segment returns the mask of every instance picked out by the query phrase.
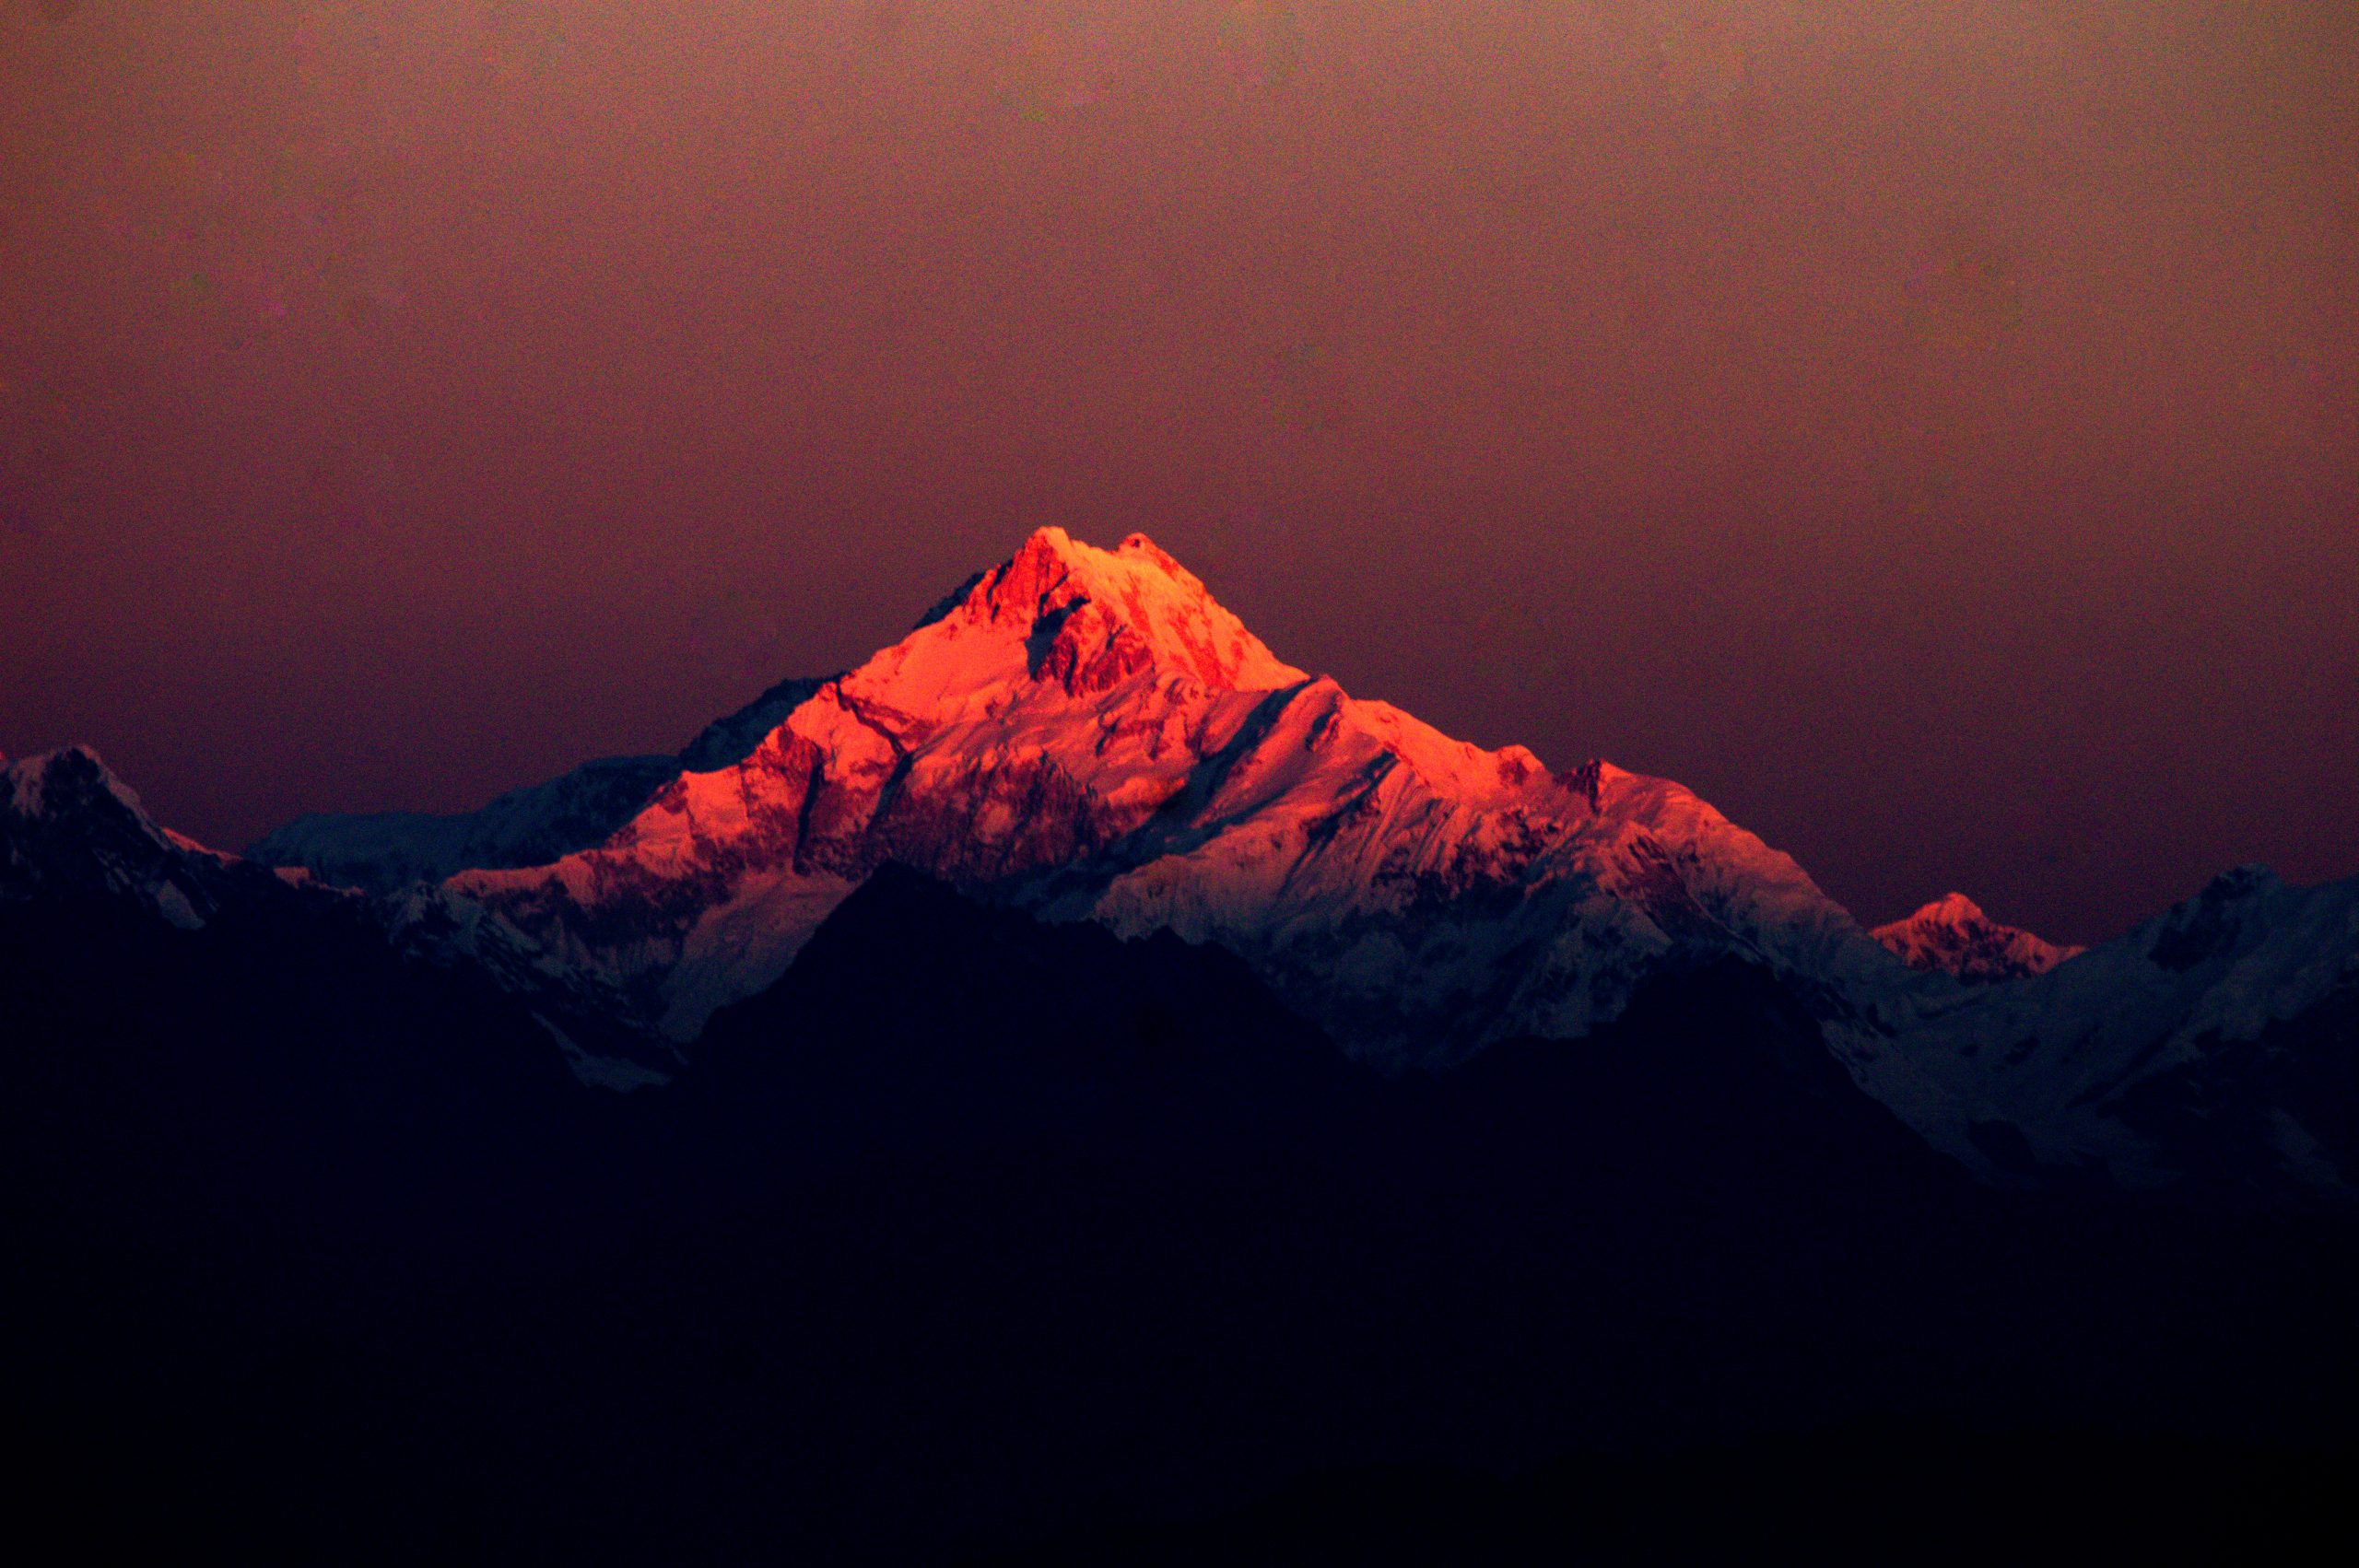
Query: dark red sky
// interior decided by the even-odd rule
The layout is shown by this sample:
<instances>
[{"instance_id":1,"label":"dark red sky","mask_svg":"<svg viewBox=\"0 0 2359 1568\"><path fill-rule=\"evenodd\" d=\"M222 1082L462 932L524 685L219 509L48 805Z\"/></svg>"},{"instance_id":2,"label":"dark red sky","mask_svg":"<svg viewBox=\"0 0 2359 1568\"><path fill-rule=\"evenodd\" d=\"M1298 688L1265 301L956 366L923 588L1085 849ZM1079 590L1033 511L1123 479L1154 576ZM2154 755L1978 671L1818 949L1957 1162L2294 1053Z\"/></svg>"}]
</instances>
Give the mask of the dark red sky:
<instances>
[{"instance_id":1,"label":"dark red sky","mask_svg":"<svg viewBox=\"0 0 2359 1568\"><path fill-rule=\"evenodd\" d=\"M1187 561L1284 656L1473 739L1674 776L1795 855L1872 920L1954 886L2060 939L2102 938L2244 860L2306 880L2359 873L2359 17L2343 0L1425 0L324 1L0 0L0 749L92 741L174 825L230 847L301 809L457 808L600 752L665 749L772 679L854 662L1041 522L1106 544L1142 527Z\"/></svg>"}]
</instances>

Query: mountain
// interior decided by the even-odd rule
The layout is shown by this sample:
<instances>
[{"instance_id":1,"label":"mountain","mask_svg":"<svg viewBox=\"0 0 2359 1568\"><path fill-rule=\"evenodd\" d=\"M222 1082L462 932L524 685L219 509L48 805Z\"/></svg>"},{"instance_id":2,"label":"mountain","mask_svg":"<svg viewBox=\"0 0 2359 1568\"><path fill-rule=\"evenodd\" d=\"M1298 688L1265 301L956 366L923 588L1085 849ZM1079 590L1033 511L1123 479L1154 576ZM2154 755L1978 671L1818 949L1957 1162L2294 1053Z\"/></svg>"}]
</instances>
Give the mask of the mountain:
<instances>
[{"instance_id":1,"label":"mountain","mask_svg":"<svg viewBox=\"0 0 2359 1568\"><path fill-rule=\"evenodd\" d=\"M1989 1181L2188 1186L2237 1200L2359 1191L2359 1146L2346 1085L2355 1047L2348 996L2359 948L2359 882L2304 891L2235 878L2142 930L2080 956L1996 923L1956 895L1872 934L1794 863L1679 785L1594 760L1555 771L1523 747L1482 750L1283 661L1143 533L1102 551L1051 527L936 604L906 637L838 677L781 684L672 757L596 765L420 836L358 820L295 826L266 841L326 879L380 884L470 860L440 883L410 882L376 905L391 940L414 960L487 973L548 1022L582 1073L616 1086L655 1082L695 1056L710 1019L772 987L834 909L884 867L913 869L977 899L1046 919L1220 946L1348 1056L1394 1071L1450 1067L1508 1040L1590 1036L1660 979L1731 962L1766 973L1805 1011L1851 1078L1931 1143ZM579 1044L591 1024L649 1037L632 1048Z\"/></svg>"},{"instance_id":2,"label":"mountain","mask_svg":"<svg viewBox=\"0 0 2359 1568\"><path fill-rule=\"evenodd\" d=\"M1839 1027L1830 1034L1864 1086L1940 1147L1994 1176L2103 1176L2139 1187L2195 1182L2214 1192L2351 1191L2359 1185L2359 879L2309 888L2290 887L2260 867L2228 872L2169 911L2043 974L1919 1000L1909 1014L1886 1031Z\"/></svg>"},{"instance_id":3,"label":"mountain","mask_svg":"<svg viewBox=\"0 0 2359 1568\"><path fill-rule=\"evenodd\" d=\"M1222 946L1350 1055L1391 1068L1448 1066L1508 1038L1579 1038L1614 1021L1653 979L1720 960L1758 966L1802 1002L1855 1079L1938 1147L1992 1181L2102 1178L2258 1191L2350 1191L2359 1155L2328 1080L2350 1051L2339 982L2359 942L2332 915L2359 902L2359 883L2251 911L2256 954L2177 969L2154 962L2140 932L2082 957L1993 922L1957 895L1871 934L1781 855L1679 786L1595 761L1553 772L1523 747L1482 751L1282 661L1144 534L1106 552L1049 528L935 606L907 637L838 678L782 685L661 768L671 776L604 839L537 866L487 863L401 893L388 926L408 952L491 970L546 1012L621 1018L689 1055L714 1012L769 988L839 903L884 866L908 866L984 900L1040 917ZM2203 1161L2189 1119L2238 1129L2239 1162Z\"/></svg>"},{"instance_id":4,"label":"mountain","mask_svg":"<svg viewBox=\"0 0 2359 1568\"><path fill-rule=\"evenodd\" d=\"M475 908L428 886L378 900L321 880L306 868L273 867L217 851L157 825L135 794L88 747L74 746L14 763L0 773L0 906L36 920L45 912L66 912L138 930L305 931L368 946L429 986L461 974L485 996L528 999L538 1047L554 1049L582 1082L621 1090L663 1081L677 1059L621 1020L623 1004L591 977L552 971L526 944ZM290 977L298 973L311 947L278 935L269 940ZM100 965L76 964L94 988L138 983L136 975L107 977Z\"/></svg>"},{"instance_id":5,"label":"mountain","mask_svg":"<svg viewBox=\"0 0 2359 1568\"><path fill-rule=\"evenodd\" d=\"M101 904L130 909L182 930L200 930L227 905L304 880L300 872L283 877L213 851L156 824L132 790L88 747L73 746L11 763L0 771L0 903L74 906Z\"/></svg>"},{"instance_id":6,"label":"mountain","mask_svg":"<svg viewBox=\"0 0 2359 1568\"><path fill-rule=\"evenodd\" d=\"M907 638L818 689L752 752L725 768L682 774L604 843L540 868L469 870L448 883L566 966L599 975L633 998L647 1022L675 1040L690 1041L714 1011L770 983L836 903L879 866L895 861L1054 919L1091 919L1130 934L1158 929L1230 947L1353 1052L1392 1063L1452 1060L1498 1037L1577 1034L1614 1017L1646 975L1676 954L1741 954L1821 989L1856 979L1906 984L1907 974L1794 865L1680 787L1596 762L1553 773L1524 747L1485 752L1280 661L1169 556L1139 534L1105 552L1049 528L930 614Z\"/></svg>"},{"instance_id":7,"label":"mountain","mask_svg":"<svg viewBox=\"0 0 2359 1568\"><path fill-rule=\"evenodd\" d=\"M2359 884L2298 890L2248 871L2048 975L1979 985L1910 968L1849 927L1815 977L1793 931L1751 946L1668 929L1679 889L1766 867L1731 908L1775 909L1778 863L1669 786L1575 769L1567 854L1625 851L1640 815L1702 846L1658 880L1560 892L1509 854L1549 909L1622 896L1660 930L1610 1020L1397 1061L1321 1025L1320 990L1248 943L1039 914L1157 848L1137 827L1066 857L982 806L934 825L1026 870L957 884L884 858L831 904L774 979L718 1008L677 1054L628 1030L644 1002L449 884L370 895L214 853L159 828L90 753L73 750L9 766L0 803L0 1170L9 1183L7 1387L37 1444L25 1478L37 1504L108 1486L135 1506L78 1521L84 1535L169 1516L179 1539L288 1557L957 1561L1040 1547L1068 1560L1300 1559L1310 1538L1379 1561L1413 1538L1477 1562L1582 1551L1603 1526L1636 1554L1661 1546L1660 1509L1747 1478L1742 1508L1675 1531L1848 1542L1834 1558L1879 1561L1925 1516L1989 1518L1990 1491L2036 1480L2090 1539L2147 1539L2110 1511L2164 1483L2251 1487L2218 1536L2246 1541L2330 1506L2353 1431L2359 1210L2297 1199L2349 1190ZM1259 802L1312 801L1385 722L1329 695L1325 739L1221 718L1316 693L1315 681L1239 692L1202 683L1173 692L1215 720L1163 808L1187 831L1251 832ZM1409 843L1482 841L1488 807L1406 787L1455 756L1397 720L1378 786ZM1066 725L1113 716L1058 685L987 697L1044 752L1086 766ZM1509 919L1521 900L1480 879L1404 903L1392 931ZM1339 1476L1377 1478L1385 1508L1313 1507L1298 1530L1237 1524L1262 1499L1325 1495ZM794 845L864 847L833 822L824 781ZM819 691L760 750L783 751L847 699ZM694 803L762 773L734 765L665 785ZM1097 821L1047 785L1017 802L1050 824ZM944 612L977 645L1000 638L969 590ZM682 860L719 868L726 840L682 832ZM957 758L918 743L906 775L921 781ZM1284 875L1345 875L1311 848ZM2122 1191L2167 1184L2232 1207ZM1272 778L1298 741L1306 786ZM1118 737L1104 755L1155 775Z\"/></svg>"},{"instance_id":8,"label":"mountain","mask_svg":"<svg viewBox=\"0 0 2359 1568\"><path fill-rule=\"evenodd\" d=\"M1918 970L1938 970L1969 981L1998 981L2042 974L2084 950L2048 943L2032 933L1991 920L1978 905L1962 894L1951 893L1902 920L1872 930L1870 936Z\"/></svg>"},{"instance_id":9,"label":"mountain","mask_svg":"<svg viewBox=\"0 0 2359 1568\"><path fill-rule=\"evenodd\" d=\"M1895 1474L1934 1516L1972 1515L2012 1440L2049 1432L2069 1518L2122 1539L2096 1475L2162 1458L2172 1476L2274 1469L2270 1506L2319 1508L2347 1468L2316 1466L2317 1445L2350 1433L2359 1259L2348 1216L2220 1216L2098 1192L2020 1195L1975 1185L1860 1089L1829 1054L1814 1013L1766 967L1724 957L1659 974L1584 1039L1506 1039L1446 1072L1382 1074L1350 1061L1225 949L1028 917L888 864L838 905L772 987L719 1012L668 1088L618 1096L571 1082L524 1004L465 968L432 969L387 949L357 898L284 886L184 930L139 901L0 903L0 980L12 1069L0 1153L11 1186L9 1389L38 1445L25 1468L36 1506L103 1480L141 1505L88 1520L85 1536L169 1515L179 1538L286 1558L952 1561L1035 1547L1091 1520L1152 1538L1335 1473L1383 1469L1396 1501L1456 1474L1479 1494L1430 1523L1459 1561L1532 1561L1479 1495L1547 1460L1579 1498L1535 1528L1575 1550L1607 1518L1643 1552L1661 1533L1616 1480L1640 1464L1660 1507L1738 1472L1806 1491L1776 1516L1790 1540L1851 1539L1847 1561L1888 1557ZM1390 1512L1329 1523L1356 1557L1389 1561ZM1751 1514L1682 1529L1701 1550L1760 1527ZM1077 1560L1170 1560L1076 1541ZM2144 1432L2195 1434L2157 1456Z\"/></svg>"},{"instance_id":10,"label":"mountain","mask_svg":"<svg viewBox=\"0 0 2359 1568\"><path fill-rule=\"evenodd\" d=\"M1243 1146L1260 1150L1350 1106L1363 1078L1317 1029L1292 1012L1234 954L1160 932L1128 942L1091 923L1044 924L1017 910L978 904L923 874L887 863L830 913L777 984L714 1015L676 1092L772 1148L802 1142L835 1160L888 1151L932 1159L977 1146L1052 1137L1090 1147L1099 1157L1168 1172L1218 1162ZM932 955L925 986L898 983L915 953Z\"/></svg>"},{"instance_id":11,"label":"mountain","mask_svg":"<svg viewBox=\"0 0 2359 1568\"><path fill-rule=\"evenodd\" d=\"M412 883L438 883L465 869L537 866L603 842L639 813L657 790L686 771L722 768L744 757L821 684L799 679L779 683L740 710L712 722L676 755L604 758L583 764L553 780L507 792L476 811L460 813L393 813L307 814L261 838L246 850L246 858L272 866L302 867L334 883L384 893Z\"/></svg>"}]
</instances>

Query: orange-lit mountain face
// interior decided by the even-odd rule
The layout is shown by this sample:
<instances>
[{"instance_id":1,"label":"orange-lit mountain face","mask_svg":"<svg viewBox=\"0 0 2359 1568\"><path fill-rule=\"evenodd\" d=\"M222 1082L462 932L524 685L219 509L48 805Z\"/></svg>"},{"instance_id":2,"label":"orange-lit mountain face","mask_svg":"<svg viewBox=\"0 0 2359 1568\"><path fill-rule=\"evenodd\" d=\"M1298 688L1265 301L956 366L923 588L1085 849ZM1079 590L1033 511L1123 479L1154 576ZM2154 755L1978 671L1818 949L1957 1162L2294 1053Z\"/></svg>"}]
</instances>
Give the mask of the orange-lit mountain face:
<instances>
[{"instance_id":1,"label":"orange-lit mountain face","mask_svg":"<svg viewBox=\"0 0 2359 1568\"><path fill-rule=\"evenodd\" d=\"M1227 948L1349 1053L1384 1066L1446 1066L1508 1037L1576 1038L1618 1017L1644 986L1719 963L1763 970L1802 1003L1852 1078L1939 1148L1999 1180L2095 1167L2134 1183L2169 1183L2195 1156L2188 1139L2232 1141L2256 1186L2344 1188L2353 1182L2310 1036L2359 1006L2359 883L2301 890L2245 872L2083 956L1991 921L1956 895L1871 934L1797 866L1683 788L1594 761L1555 771L1521 746L1484 751L1282 661L1144 535L1103 551L1048 528L929 612L906 637L840 676L780 685L673 755L599 761L462 817L306 818L255 846L252 857L318 878L288 895L364 901L404 951L484 974L538 1011L581 1077L615 1087L657 1080L720 1008L769 989L847 895L886 863L913 868L986 902L1134 936L1160 930ZM12 767L0 884L86 880L135 888L169 919L201 917L224 860L162 834L84 753ZM103 855L52 797L113 802Z\"/></svg>"},{"instance_id":2,"label":"orange-lit mountain face","mask_svg":"<svg viewBox=\"0 0 2359 1568\"><path fill-rule=\"evenodd\" d=\"M1046 529L863 666L824 685L746 755L722 769L680 774L604 842L545 867L462 872L446 886L543 946L560 965L601 972L633 994L663 1034L688 1041L714 1009L768 986L837 902L880 864L893 860L1053 919L1093 919L1130 934L1162 929L1233 947L1351 1047L1388 1060L1446 1059L1508 1034L1576 1034L1617 1013L1636 980L1677 952L1735 951L1816 978L1887 969L1892 962L1792 864L1679 787L1595 763L1555 773L1520 746L1487 753L1282 662L1143 534L1105 552Z\"/></svg>"},{"instance_id":3,"label":"orange-lit mountain face","mask_svg":"<svg viewBox=\"0 0 2359 1568\"><path fill-rule=\"evenodd\" d=\"M1991 920L1975 902L1962 894L1953 893L1928 904L1905 919L1874 929L1870 935L1916 969L1942 971L1971 981L2004 980L2045 973L2084 949L2050 943L2029 932Z\"/></svg>"}]
</instances>

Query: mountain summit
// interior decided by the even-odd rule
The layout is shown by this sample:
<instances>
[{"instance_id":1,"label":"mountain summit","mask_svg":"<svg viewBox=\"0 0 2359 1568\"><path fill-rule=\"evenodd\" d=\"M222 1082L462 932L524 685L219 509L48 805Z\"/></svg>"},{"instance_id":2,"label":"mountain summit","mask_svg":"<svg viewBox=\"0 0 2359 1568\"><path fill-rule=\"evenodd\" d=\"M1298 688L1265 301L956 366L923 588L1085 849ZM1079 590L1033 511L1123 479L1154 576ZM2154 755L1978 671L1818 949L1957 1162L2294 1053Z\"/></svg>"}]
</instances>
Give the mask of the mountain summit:
<instances>
[{"instance_id":1,"label":"mountain summit","mask_svg":"<svg viewBox=\"0 0 2359 1568\"><path fill-rule=\"evenodd\" d=\"M145 908L182 930L202 929L218 890L222 859L156 824L135 793L87 746L75 745L0 766L0 900L64 899L125 903Z\"/></svg>"},{"instance_id":2,"label":"mountain summit","mask_svg":"<svg viewBox=\"0 0 2359 1568\"><path fill-rule=\"evenodd\" d=\"M1818 980L1896 965L1792 863L1677 786L1595 762L1554 774L1525 747L1485 751L1281 661L1169 556L1139 533L1107 552L1044 528L860 667L820 685L751 752L726 767L679 775L602 843L539 868L467 870L446 885L535 942L562 968L592 970L640 999L651 1022L675 1040L690 1041L714 1009L767 987L850 888L890 860L1055 919L1092 919L1128 935L1159 929L1231 947L1352 1048L1387 1060L1447 1059L1508 1034L1576 1034L1615 1015L1644 976L1673 955L1734 954Z\"/></svg>"},{"instance_id":3,"label":"mountain summit","mask_svg":"<svg viewBox=\"0 0 2359 1568\"><path fill-rule=\"evenodd\" d=\"M2345 1124L2310 1076L2307 1025L2359 1004L2359 882L2301 893L2238 880L2084 957L1996 922L1957 894L1871 934L1793 862L1681 786L1593 760L1554 770L1523 746L1483 750L1281 661L1145 535L1103 551L1051 527L939 603L905 637L837 677L781 684L672 757L594 765L461 819L311 819L265 844L330 880L355 866L379 888L431 868L386 902L394 940L434 959L483 968L549 1015L614 1019L691 1059L714 1012L769 989L846 896L887 864L926 873L969 897L1040 918L1222 946L1350 1054L1386 1067L1445 1067L1515 1037L1578 1038L1616 1021L1649 987L1734 964L1790 994L1856 1082L1940 1149L1999 1180L2099 1170L2139 1183L2166 1183L2191 1167L2190 1117L2241 1128L2237 1178L2258 1189L2347 1186Z\"/></svg>"},{"instance_id":4,"label":"mountain summit","mask_svg":"<svg viewBox=\"0 0 2359 1568\"><path fill-rule=\"evenodd\" d=\"M1975 982L2012 979L2045 973L2084 950L2050 943L2029 932L1991 920L1972 899L1954 892L1926 905L1903 920L1874 929L1872 937L1917 970L1936 970Z\"/></svg>"},{"instance_id":5,"label":"mountain summit","mask_svg":"<svg viewBox=\"0 0 2359 1568\"><path fill-rule=\"evenodd\" d=\"M1074 540L1062 528L1047 527L1033 532L1011 560L980 576L900 646L901 658L874 669L874 677L907 690L912 680L942 679L947 691L961 687L954 670L991 684L1015 678L1014 647L1020 646L1026 677L1053 679L1070 694L1104 689L1148 665L1197 681L1207 689L1273 690L1306 680L1304 673L1280 661L1180 564L1142 532L1133 532L1110 553ZM938 637L922 635L936 626L947 628Z\"/></svg>"}]
</instances>

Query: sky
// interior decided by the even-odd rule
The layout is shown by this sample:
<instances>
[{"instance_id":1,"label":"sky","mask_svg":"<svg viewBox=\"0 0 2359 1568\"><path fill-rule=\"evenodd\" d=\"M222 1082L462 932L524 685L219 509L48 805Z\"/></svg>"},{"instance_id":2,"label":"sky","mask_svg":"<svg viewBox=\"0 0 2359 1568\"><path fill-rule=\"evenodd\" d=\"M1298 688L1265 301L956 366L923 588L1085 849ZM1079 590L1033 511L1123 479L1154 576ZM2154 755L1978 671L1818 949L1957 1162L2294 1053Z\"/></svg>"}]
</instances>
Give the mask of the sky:
<instances>
[{"instance_id":1,"label":"sky","mask_svg":"<svg viewBox=\"0 0 2359 1568\"><path fill-rule=\"evenodd\" d=\"M2359 10L2340 0L783 0L0 1L0 751L92 743L168 825L230 848L303 810L461 809L598 754L665 751L776 679L853 665L1043 523L1106 545L1142 529L1188 564L1283 657L1474 741L1674 777L1796 858L1862 919L1884 921L1954 887L2059 941L2101 941L2244 861L2302 882L2359 874Z\"/></svg>"}]
</instances>

